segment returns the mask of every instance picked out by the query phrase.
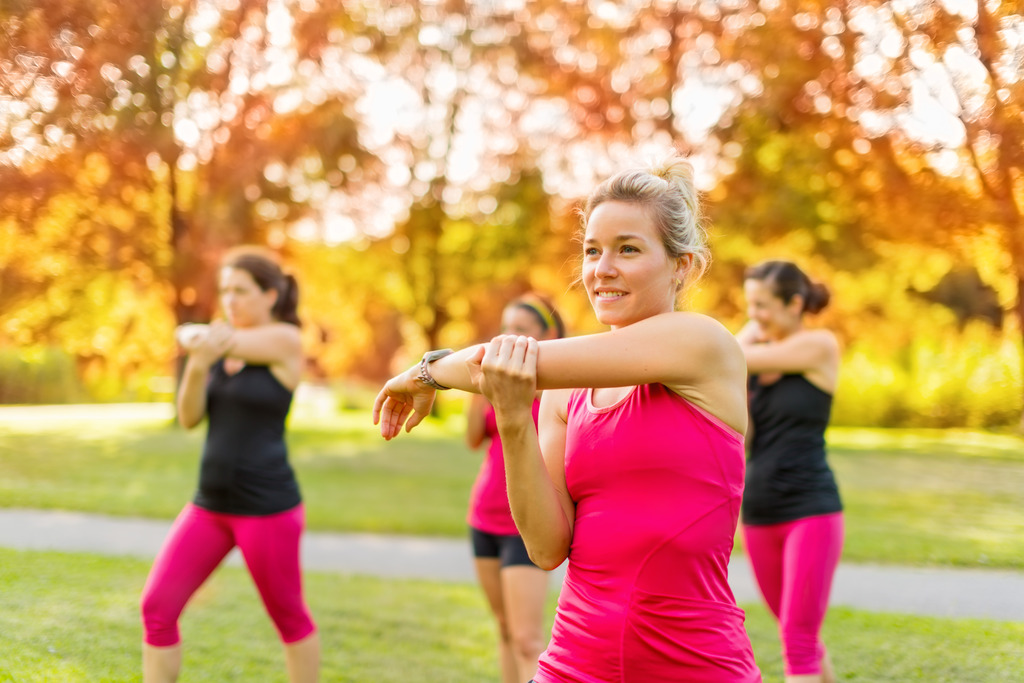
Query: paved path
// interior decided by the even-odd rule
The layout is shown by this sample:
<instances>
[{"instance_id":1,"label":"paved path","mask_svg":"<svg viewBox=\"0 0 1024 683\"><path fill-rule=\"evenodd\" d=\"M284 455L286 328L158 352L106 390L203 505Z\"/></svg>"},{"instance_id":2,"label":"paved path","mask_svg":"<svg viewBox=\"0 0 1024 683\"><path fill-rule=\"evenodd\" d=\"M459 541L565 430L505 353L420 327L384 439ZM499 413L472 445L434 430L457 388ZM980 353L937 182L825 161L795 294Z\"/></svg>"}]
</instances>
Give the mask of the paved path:
<instances>
[{"instance_id":1,"label":"paved path","mask_svg":"<svg viewBox=\"0 0 1024 683\"><path fill-rule=\"evenodd\" d=\"M1000 570L911 568L845 564L839 567L830 603L867 610L947 617L973 617L1024 622L1024 573ZM390 577L462 582L474 581L468 542L456 539L364 534L308 532L304 537L303 558L307 570L332 571ZM89 552L150 558L156 554L170 526L170 521L113 517L70 512L0 509L0 547L20 549ZM730 581L739 602L760 600L746 560L737 556L730 564ZM234 553L229 562L240 562Z\"/></svg>"}]
</instances>

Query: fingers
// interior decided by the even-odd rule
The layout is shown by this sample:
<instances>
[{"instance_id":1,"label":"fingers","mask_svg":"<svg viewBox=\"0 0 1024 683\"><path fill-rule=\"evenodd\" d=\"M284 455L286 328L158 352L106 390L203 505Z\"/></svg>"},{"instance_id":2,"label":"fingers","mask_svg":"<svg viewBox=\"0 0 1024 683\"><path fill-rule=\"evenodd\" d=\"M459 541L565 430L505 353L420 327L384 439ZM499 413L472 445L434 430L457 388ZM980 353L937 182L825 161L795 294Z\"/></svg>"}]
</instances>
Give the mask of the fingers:
<instances>
[{"instance_id":1,"label":"fingers","mask_svg":"<svg viewBox=\"0 0 1024 683\"><path fill-rule=\"evenodd\" d=\"M390 440L400 432L402 424L411 409L409 405L403 402L397 400L391 396L385 396L382 401L379 415L380 431L383 438Z\"/></svg>"},{"instance_id":2,"label":"fingers","mask_svg":"<svg viewBox=\"0 0 1024 683\"><path fill-rule=\"evenodd\" d=\"M381 411L387 398L386 389L382 389L378 394L373 405L373 424L378 425L379 423Z\"/></svg>"},{"instance_id":3,"label":"fingers","mask_svg":"<svg viewBox=\"0 0 1024 683\"><path fill-rule=\"evenodd\" d=\"M527 338L527 343L524 352L523 368L525 373L530 376L536 378L537 372L537 362L539 354L539 346L538 341L532 338Z\"/></svg>"},{"instance_id":4,"label":"fingers","mask_svg":"<svg viewBox=\"0 0 1024 683\"><path fill-rule=\"evenodd\" d=\"M500 371L515 376L536 376L536 361L539 347L537 341L531 337L511 335L503 335L494 338L487 346L481 364L483 371Z\"/></svg>"},{"instance_id":5,"label":"fingers","mask_svg":"<svg viewBox=\"0 0 1024 683\"><path fill-rule=\"evenodd\" d=\"M220 354L227 350L231 343L234 330L230 325L222 322L211 323L207 336L204 341L208 345L210 349Z\"/></svg>"},{"instance_id":6,"label":"fingers","mask_svg":"<svg viewBox=\"0 0 1024 683\"><path fill-rule=\"evenodd\" d=\"M389 425L388 435L386 438L390 439L395 437L401 432L403 424L411 412L412 408L408 403L400 402L392 400L392 407Z\"/></svg>"},{"instance_id":7,"label":"fingers","mask_svg":"<svg viewBox=\"0 0 1024 683\"><path fill-rule=\"evenodd\" d=\"M486 347L482 345L476 349L472 357L466 360L466 366L470 377L470 381L479 389L481 389L482 369L481 365L486 351Z\"/></svg>"},{"instance_id":8,"label":"fingers","mask_svg":"<svg viewBox=\"0 0 1024 683\"><path fill-rule=\"evenodd\" d=\"M405 431L408 433L424 419L430 412L422 412L419 410L414 411L405 424Z\"/></svg>"}]
</instances>

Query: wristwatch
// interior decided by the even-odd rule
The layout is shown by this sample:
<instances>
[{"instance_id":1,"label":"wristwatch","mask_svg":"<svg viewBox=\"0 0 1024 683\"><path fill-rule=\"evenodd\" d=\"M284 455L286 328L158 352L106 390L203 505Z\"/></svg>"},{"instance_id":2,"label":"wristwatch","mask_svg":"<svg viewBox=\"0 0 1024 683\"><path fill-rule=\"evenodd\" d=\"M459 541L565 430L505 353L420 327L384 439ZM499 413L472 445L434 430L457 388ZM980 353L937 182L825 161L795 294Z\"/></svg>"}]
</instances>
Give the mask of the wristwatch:
<instances>
[{"instance_id":1,"label":"wristwatch","mask_svg":"<svg viewBox=\"0 0 1024 683\"><path fill-rule=\"evenodd\" d=\"M419 371L416 380L436 390L447 390L451 388L440 384L432 377L429 371L429 364L452 353L453 349L441 349L437 350L429 351L423 355L419 365Z\"/></svg>"}]
</instances>

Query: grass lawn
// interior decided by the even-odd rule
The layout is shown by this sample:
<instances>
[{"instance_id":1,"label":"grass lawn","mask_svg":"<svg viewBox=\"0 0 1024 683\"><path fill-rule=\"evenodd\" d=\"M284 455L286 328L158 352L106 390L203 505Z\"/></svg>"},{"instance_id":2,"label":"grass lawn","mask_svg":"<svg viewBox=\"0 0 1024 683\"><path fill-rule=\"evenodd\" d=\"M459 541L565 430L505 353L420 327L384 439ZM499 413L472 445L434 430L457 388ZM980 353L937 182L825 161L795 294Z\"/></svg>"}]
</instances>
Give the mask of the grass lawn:
<instances>
[{"instance_id":1,"label":"grass lawn","mask_svg":"<svg viewBox=\"0 0 1024 683\"><path fill-rule=\"evenodd\" d=\"M923 565L949 565L1024 568L1024 440L972 431L837 429L830 430L830 458L836 472L847 509L844 560ZM0 506L52 508L172 519L193 493L204 428L188 432L169 425L169 416L134 415L113 406L80 413L62 407L0 408ZM460 418L426 423L388 444L374 430L368 413L354 411L317 419L295 415L289 437L292 456L307 502L307 518L310 529L391 532L463 536L466 499L483 453L469 450L462 441Z\"/></svg>"},{"instance_id":2,"label":"grass lawn","mask_svg":"<svg viewBox=\"0 0 1024 683\"><path fill-rule=\"evenodd\" d=\"M139 681L138 662L141 631L136 605L149 567L147 561L59 553L0 550L0 681L83 683ZM496 680L495 632L479 589L474 586L309 573L305 587L323 639L323 681L358 683L477 683ZM841 681L911 683L990 683L1012 681L1024 668L1024 624L879 615L837 608L830 612L824 632ZM182 680L197 683L234 681L284 682L283 656L273 628L263 612L250 580L241 568L225 567L196 595L181 621L185 650ZM767 683L782 682L781 659L772 621L761 605L747 605L749 633Z\"/></svg>"}]
</instances>

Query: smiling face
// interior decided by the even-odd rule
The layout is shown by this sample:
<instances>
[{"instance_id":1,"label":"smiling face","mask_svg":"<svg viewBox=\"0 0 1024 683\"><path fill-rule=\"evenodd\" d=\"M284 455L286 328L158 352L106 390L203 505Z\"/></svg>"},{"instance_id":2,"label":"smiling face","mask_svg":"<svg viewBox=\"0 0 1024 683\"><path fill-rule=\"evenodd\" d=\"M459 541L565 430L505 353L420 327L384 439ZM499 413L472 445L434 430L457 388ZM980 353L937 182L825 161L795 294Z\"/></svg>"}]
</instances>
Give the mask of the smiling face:
<instances>
[{"instance_id":1,"label":"smiling face","mask_svg":"<svg viewBox=\"0 0 1024 683\"><path fill-rule=\"evenodd\" d=\"M598 205L591 213L585 230L582 279L592 306L599 321L615 329L658 314L673 311L678 282L683 279L691 260L690 255L673 259L666 250L656 226L641 205L616 201L608 201Z\"/></svg>"},{"instance_id":2,"label":"smiling face","mask_svg":"<svg viewBox=\"0 0 1024 683\"><path fill-rule=\"evenodd\" d=\"M748 317L757 322L763 332L771 339L782 339L801 327L802 318L803 300L799 294L793 296L788 304L775 294L770 285L763 281L751 278L744 281L744 290Z\"/></svg>"},{"instance_id":3,"label":"smiling face","mask_svg":"<svg viewBox=\"0 0 1024 683\"><path fill-rule=\"evenodd\" d=\"M277 300L277 293L274 289L262 290L248 271L241 268L223 267L220 272L219 295L221 308L232 326L241 328L257 326L271 322L273 318L272 313L273 307Z\"/></svg>"}]
</instances>

